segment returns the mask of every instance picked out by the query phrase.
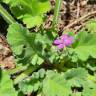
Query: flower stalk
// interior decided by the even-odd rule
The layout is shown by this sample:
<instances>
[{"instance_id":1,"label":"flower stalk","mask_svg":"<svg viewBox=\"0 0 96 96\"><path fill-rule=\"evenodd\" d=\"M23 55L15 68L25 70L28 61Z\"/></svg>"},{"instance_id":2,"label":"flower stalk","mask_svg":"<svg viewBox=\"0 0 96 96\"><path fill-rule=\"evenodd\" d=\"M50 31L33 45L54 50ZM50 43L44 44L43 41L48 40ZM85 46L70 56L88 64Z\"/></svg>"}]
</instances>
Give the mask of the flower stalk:
<instances>
[{"instance_id":1,"label":"flower stalk","mask_svg":"<svg viewBox=\"0 0 96 96\"><path fill-rule=\"evenodd\" d=\"M53 26L57 24L58 23L58 19L61 6L62 0L56 0L56 2L54 12L53 22Z\"/></svg>"}]
</instances>

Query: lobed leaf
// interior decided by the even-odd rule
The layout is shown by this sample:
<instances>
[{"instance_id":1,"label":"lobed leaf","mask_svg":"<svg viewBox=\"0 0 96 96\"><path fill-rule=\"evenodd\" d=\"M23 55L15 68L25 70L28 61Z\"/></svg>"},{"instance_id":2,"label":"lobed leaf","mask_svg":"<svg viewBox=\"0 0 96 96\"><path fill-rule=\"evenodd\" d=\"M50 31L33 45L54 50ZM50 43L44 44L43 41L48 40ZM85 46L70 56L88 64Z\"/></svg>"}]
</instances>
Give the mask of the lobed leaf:
<instances>
[{"instance_id":1,"label":"lobed leaf","mask_svg":"<svg viewBox=\"0 0 96 96\"><path fill-rule=\"evenodd\" d=\"M96 41L95 43L96 39L96 33L89 33L85 32L81 32L79 33L77 39L78 37L78 42L75 48L74 48L70 51L74 51L72 52L77 55L80 60L85 61L89 58L92 57L92 58L96 58Z\"/></svg>"},{"instance_id":2,"label":"lobed leaf","mask_svg":"<svg viewBox=\"0 0 96 96\"><path fill-rule=\"evenodd\" d=\"M55 73L49 72L52 74L47 74L47 75L43 82L43 94L46 96L69 96L71 92L71 90L69 86L67 85L67 81L65 80L63 76L57 73Z\"/></svg>"},{"instance_id":3,"label":"lobed leaf","mask_svg":"<svg viewBox=\"0 0 96 96\"><path fill-rule=\"evenodd\" d=\"M42 45L43 47L42 42L40 45L35 42L36 34L32 33L30 33L27 29L23 27L19 24L16 23L9 26L11 27L8 28L8 32L7 39L9 43L12 47L12 48L14 55L15 55L21 60L19 61L25 64L30 63L32 63L33 65L38 64L42 64L44 61L42 54L43 50ZM15 35L15 39L14 37Z\"/></svg>"},{"instance_id":4,"label":"lobed leaf","mask_svg":"<svg viewBox=\"0 0 96 96\"><path fill-rule=\"evenodd\" d=\"M24 22L28 28L31 28L35 26L40 26L43 22L44 14L48 12L51 8L51 5L49 0L4 0L2 1L10 5L11 11L16 17Z\"/></svg>"},{"instance_id":5,"label":"lobed leaf","mask_svg":"<svg viewBox=\"0 0 96 96\"><path fill-rule=\"evenodd\" d=\"M16 91L15 90L14 86L13 88L13 83L11 79L10 78L9 74L4 70L5 71L2 71L0 75L2 75L0 78L0 95L3 96L18 96Z\"/></svg>"}]
</instances>

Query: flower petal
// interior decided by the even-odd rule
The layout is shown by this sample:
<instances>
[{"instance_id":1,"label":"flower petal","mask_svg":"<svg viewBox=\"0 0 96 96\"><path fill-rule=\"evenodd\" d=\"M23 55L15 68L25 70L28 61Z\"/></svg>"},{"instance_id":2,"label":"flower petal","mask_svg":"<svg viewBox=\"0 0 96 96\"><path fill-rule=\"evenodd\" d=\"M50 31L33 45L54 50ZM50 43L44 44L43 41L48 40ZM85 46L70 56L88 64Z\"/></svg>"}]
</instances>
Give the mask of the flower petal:
<instances>
[{"instance_id":1,"label":"flower petal","mask_svg":"<svg viewBox=\"0 0 96 96\"><path fill-rule=\"evenodd\" d=\"M66 42L64 42L66 46L70 46L73 42L74 38L75 37L71 36L69 37L65 40L64 41Z\"/></svg>"},{"instance_id":2,"label":"flower petal","mask_svg":"<svg viewBox=\"0 0 96 96\"><path fill-rule=\"evenodd\" d=\"M66 34L65 34L60 37L63 42L65 39L68 39L68 35Z\"/></svg>"},{"instance_id":3,"label":"flower petal","mask_svg":"<svg viewBox=\"0 0 96 96\"><path fill-rule=\"evenodd\" d=\"M57 45L58 49L62 49L66 46L64 44L61 44Z\"/></svg>"},{"instance_id":4,"label":"flower petal","mask_svg":"<svg viewBox=\"0 0 96 96\"><path fill-rule=\"evenodd\" d=\"M54 39L54 44L57 45L61 44L61 40L60 39L56 39L55 41Z\"/></svg>"}]
</instances>

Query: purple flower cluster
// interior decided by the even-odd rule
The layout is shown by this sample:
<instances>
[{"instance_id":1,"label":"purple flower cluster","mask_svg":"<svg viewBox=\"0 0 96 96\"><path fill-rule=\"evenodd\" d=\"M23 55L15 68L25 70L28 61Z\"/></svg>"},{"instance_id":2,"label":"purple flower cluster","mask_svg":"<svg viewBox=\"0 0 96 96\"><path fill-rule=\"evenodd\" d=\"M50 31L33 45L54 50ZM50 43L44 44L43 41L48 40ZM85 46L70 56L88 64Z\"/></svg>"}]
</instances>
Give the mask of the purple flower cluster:
<instances>
[{"instance_id":1,"label":"purple flower cluster","mask_svg":"<svg viewBox=\"0 0 96 96\"><path fill-rule=\"evenodd\" d=\"M62 35L59 39L54 40L54 44L59 48L57 49L62 49L66 47L66 46L70 46L73 42L74 41L74 37L73 36L69 36L66 34Z\"/></svg>"}]
</instances>

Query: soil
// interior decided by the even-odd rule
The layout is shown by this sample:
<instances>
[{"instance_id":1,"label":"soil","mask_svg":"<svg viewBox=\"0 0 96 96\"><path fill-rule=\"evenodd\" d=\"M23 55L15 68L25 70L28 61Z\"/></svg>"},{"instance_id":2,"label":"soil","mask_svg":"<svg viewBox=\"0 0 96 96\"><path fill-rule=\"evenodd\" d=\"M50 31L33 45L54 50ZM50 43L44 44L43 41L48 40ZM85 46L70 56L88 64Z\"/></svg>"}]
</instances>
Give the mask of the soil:
<instances>
[{"instance_id":1,"label":"soil","mask_svg":"<svg viewBox=\"0 0 96 96\"><path fill-rule=\"evenodd\" d=\"M0 60L1 68L14 68L15 66L14 62L14 58L12 54L12 52L9 45L6 40L4 36L2 35L0 35Z\"/></svg>"},{"instance_id":2,"label":"soil","mask_svg":"<svg viewBox=\"0 0 96 96\"><path fill-rule=\"evenodd\" d=\"M96 19L96 0L63 0L62 3L62 7L60 11L58 28L59 31L58 32L62 34L62 32L66 32L70 31L77 32L84 26L86 22L93 18ZM0 15L0 31L2 35L0 35L0 63L2 68L14 68L15 66L14 61L14 57L13 57L11 49L5 38L6 36L8 24L4 21L2 17ZM52 5L52 9L48 14L47 12L47 17L48 17L44 25L45 28L50 28L51 24L52 24L52 20L54 11L55 0L50 0L50 1Z\"/></svg>"},{"instance_id":3,"label":"soil","mask_svg":"<svg viewBox=\"0 0 96 96\"><path fill-rule=\"evenodd\" d=\"M62 3L59 17L58 24L59 22L58 28L60 33L65 32L63 31L67 32L70 31L77 32L84 26L87 21L93 18L96 18L96 0L63 0ZM52 23L49 22L53 22L52 21L54 10L55 0L51 0L51 5L52 3L53 9L51 11L50 13L49 11L48 18L46 26L47 24L47 28L48 28L50 27Z\"/></svg>"}]
</instances>

